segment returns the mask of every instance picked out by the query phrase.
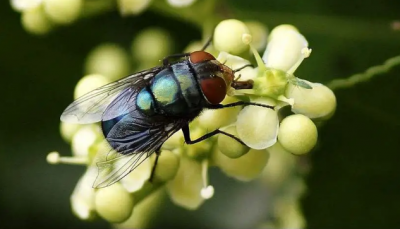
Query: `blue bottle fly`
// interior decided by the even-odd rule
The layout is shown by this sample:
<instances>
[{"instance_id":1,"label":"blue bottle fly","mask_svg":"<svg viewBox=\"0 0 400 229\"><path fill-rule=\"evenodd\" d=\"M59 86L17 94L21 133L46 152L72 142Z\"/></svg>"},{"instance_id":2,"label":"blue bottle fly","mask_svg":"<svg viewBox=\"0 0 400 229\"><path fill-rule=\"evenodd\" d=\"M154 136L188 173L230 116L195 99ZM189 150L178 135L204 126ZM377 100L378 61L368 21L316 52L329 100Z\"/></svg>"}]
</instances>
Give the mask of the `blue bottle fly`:
<instances>
[{"instance_id":1,"label":"blue bottle fly","mask_svg":"<svg viewBox=\"0 0 400 229\"><path fill-rule=\"evenodd\" d=\"M171 135L180 130L182 130L186 144L194 144L217 134L224 134L244 144L241 140L230 134L217 129L193 141L190 136L189 123L205 109L220 109L233 106L254 105L274 109L271 106L241 101L224 105L219 103L225 98L228 87L241 88L251 88L253 84L249 81L242 82L234 80L234 73L239 70L233 70L216 60L214 56L204 51L197 51L190 53L173 55L165 58L162 66L142 71L94 90L79 98L67 107L61 117L61 121L82 124L101 122L102 132L112 151L116 152L117 156L111 157L98 162L99 173L94 184L95 189L108 186L120 180L132 171L144 160L154 153L157 155L152 173L152 177L156 168L158 156L162 145ZM181 58L176 62L169 62L174 58ZM119 159L124 163L118 163Z\"/></svg>"}]
</instances>

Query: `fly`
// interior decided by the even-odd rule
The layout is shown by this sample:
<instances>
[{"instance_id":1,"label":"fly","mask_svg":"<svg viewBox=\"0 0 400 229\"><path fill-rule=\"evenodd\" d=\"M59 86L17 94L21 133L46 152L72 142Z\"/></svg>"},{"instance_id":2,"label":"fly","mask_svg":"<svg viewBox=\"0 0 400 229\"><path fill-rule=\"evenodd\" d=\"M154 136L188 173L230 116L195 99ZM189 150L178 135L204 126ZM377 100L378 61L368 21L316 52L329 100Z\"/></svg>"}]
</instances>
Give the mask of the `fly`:
<instances>
[{"instance_id":1,"label":"fly","mask_svg":"<svg viewBox=\"0 0 400 229\"><path fill-rule=\"evenodd\" d=\"M194 119L205 109L221 109L234 106L253 105L273 109L273 106L249 102L241 101L224 105L220 104L225 97L230 86L239 89L252 87L252 83L248 81L240 81L234 80L234 73L242 69L233 70L219 61L212 55L204 51L209 42L201 50L189 53L171 55L163 59L163 65L139 72L98 88L82 96L68 106L61 116L61 121L82 124L86 124L100 122L104 137L114 153L112 157L108 156L102 161L97 162L99 172L93 186L95 188L102 188L111 185L125 177L152 154L156 152L156 158L151 175L150 181L155 171L161 147L166 140L177 131L182 130L186 144L194 144L218 134L223 134L234 139L242 144L244 144L239 138L218 129L212 131L197 139L192 140L190 136L189 123Z\"/></svg>"}]
</instances>

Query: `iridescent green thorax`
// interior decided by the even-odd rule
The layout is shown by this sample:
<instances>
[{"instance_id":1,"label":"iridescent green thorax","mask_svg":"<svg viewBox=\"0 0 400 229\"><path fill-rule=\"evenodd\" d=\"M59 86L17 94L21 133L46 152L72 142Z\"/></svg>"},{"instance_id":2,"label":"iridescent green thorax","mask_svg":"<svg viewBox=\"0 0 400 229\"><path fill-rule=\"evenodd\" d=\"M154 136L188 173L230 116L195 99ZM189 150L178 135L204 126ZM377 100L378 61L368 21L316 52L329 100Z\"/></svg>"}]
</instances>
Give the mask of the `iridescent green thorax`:
<instances>
[{"instance_id":1,"label":"iridescent green thorax","mask_svg":"<svg viewBox=\"0 0 400 229\"><path fill-rule=\"evenodd\" d=\"M202 101L202 95L198 86L196 78L188 62L189 61L182 61L160 71L154 78L148 87L144 88L138 95L136 103L139 110L146 114L155 114L175 116L179 117L186 116L190 116L194 113L198 113L202 108L199 103Z\"/></svg>"},{"instance_id":2,"label":"iridescent green thorax","mask_svg":"<svg viewBox=\"0 0 400 229\"><path fill-rule=\"evenodd\" d=\"M226 94L226 90L230 82L230 78L233 72L222 64L215 60L192 63L188 59L180 62L175 63L156 74L151 83L138 94L136 104L139 110L146 114L152 115L154 114L167 115L179 117L186 117L197 116L202 109L208 104L218 104L223 100Z\"/></svg>"},{"instance_id":3,"label":"iridescent green thorax","mask_svg":"<svg viewBox=\"0 0 400 229\"><path fill-rule=\"evenodd\" d=\"M200 104L202 100L202 95L199 89L196 74L196 72L192 70L190 65L186 62L182 62L184 63L178 63L174 65L171 66L172 69L174 73L176 79L180 87L181 92L182 96L185 100L187 105L188 105L188 108L193 109L197 108Z\"/></svg>"}]
</instances>

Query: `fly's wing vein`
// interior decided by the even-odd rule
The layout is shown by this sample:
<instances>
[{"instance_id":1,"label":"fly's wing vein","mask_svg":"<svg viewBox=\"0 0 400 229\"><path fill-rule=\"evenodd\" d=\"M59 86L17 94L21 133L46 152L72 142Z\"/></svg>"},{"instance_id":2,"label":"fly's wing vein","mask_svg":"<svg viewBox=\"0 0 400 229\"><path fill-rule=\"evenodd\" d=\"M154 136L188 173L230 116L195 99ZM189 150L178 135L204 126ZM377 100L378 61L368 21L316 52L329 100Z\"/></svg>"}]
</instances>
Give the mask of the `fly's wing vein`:
<instances>
[{"instance_id":1,"label":"fly's wing vein","mask_svg":"<svg viewBox=\"0 0 400 229\"><path fill-rule=\"evenodd\" d=\"M161 71L163 67L157 67L142 71L122 79L103 86L96 89L84 95L76 100L67 107L61 116L61 121L73 123L85 124L97 122L101 121L103 113L113 100L118 96L120 92L127 89L131 89L133 94L135 93L148 84L153 77L160 71Z\"/></svg>"},{"instance_id":2,"label":"fly's wing vein","mask_svg":"<svg viewBox=\"0 0 400 229\"><path fill-rule=\"evenodd\" d=\"M186 121L187 120L175 120L175 122L160 121L156 121L148 119L136 119L127 115L112 127L106 138L106 142L110 150L100 153L96 160L99 172L93 187L98 188L106 187L117 182L126 176L155 152L160 149L163 143L174 133L179 130Z\"/></svg>"}]
</instances>

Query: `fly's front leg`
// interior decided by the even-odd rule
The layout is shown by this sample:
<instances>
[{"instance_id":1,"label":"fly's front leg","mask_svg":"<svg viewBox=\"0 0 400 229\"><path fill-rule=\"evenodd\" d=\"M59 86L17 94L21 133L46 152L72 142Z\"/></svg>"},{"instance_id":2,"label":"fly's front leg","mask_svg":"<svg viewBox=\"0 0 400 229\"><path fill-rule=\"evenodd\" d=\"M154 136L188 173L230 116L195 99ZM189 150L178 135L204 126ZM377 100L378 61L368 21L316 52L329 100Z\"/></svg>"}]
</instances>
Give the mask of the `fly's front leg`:
<instances>
[{"instance_id":1,"label":"fly's front leg","mask_svg":"<svg viewBox=\"0 0 400 229\"><path fill-rule=\"evenodd\" d=\"M274 109L274 106L267 105L265 104L249 102L241 101L237 101L239 102L236 102L228 104L219 104L213 105L213 104L205 106L207 107L205 108L214 109L220 109L232 107L237 106L247 105L258 106L271 109Z\"/></svg>"},{"instance_id":2,"label":"fly's front leg","mask_svg":"<svg viewBox=\"0 0 400 229\"><path fill-rule=\"evenodd\" d=\"M222 134L227 136L239 142L240 144L245 145L244 142L237 137L233 135L217 129L202 136L194 140L191 140L190 133L188 125L187 125L183 127L182 130L186 144L194 144L200 142L209 138L217 134Z\"/></svg>"}]
</instances>

